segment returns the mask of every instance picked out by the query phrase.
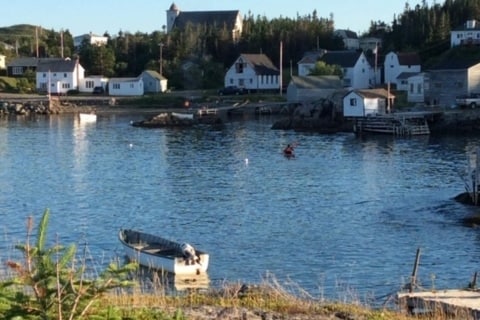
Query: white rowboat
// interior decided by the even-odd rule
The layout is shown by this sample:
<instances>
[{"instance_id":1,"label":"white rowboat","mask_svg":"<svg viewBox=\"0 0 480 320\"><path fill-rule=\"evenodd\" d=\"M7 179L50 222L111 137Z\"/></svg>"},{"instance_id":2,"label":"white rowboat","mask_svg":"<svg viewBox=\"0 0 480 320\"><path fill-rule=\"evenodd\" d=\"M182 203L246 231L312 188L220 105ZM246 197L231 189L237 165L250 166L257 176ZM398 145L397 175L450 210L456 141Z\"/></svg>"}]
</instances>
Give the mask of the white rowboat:
<instances>
[{"instance_id":1,"label":"white rowboat","mask_svg":"<svg viewBox=\"0 0 480 320\"><path fill-rule=\"evenodd\" d=\"M209 261L209 255L203 251L197 250L187 243L179 243L165 239L161 237L129 229L122 229L119 233L119 239L125 250L127 256L131 261L135 261L141 265L149 268L166 271L178 275L197 275L206 273Z\"/></svg>"}]
</instances>

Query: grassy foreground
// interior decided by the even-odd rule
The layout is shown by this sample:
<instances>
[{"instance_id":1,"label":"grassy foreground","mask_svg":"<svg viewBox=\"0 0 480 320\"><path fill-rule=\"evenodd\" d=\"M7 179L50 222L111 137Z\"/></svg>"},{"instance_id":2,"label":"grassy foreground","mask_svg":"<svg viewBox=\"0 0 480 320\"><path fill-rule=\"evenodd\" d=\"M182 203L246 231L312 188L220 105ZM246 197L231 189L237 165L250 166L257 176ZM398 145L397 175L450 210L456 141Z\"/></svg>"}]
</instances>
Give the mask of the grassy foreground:
<instances>
[{"instance_id":1,"label":"grassy foreground","mask_svg":"<svg viewBox=\"0 0 480 320\"><path fill-rule=\"evenodd\" d=\"M296 319L301 320L320 319L365 319L378 320L383 319L402 320L412 318L406 315L387 310L374 310L358 303L346 304L322 301L308 297L303 298L292 295L272 278L258 285L225 284L222 288L199 291L191 290L181 295L169 295L161 285L146 293L135 276L138 266L132 263L124 265L112 263L100 275L90 276L86 264L85 252L78 255L74 245L64 247L57 243L50 247L46 246L47 225L50 214L48 208L43 215L37 229L36 239L33 239L33 218L28 218L26 242L15 247L23 253L23 261L8 261L9 275L0 280L0 319L26 319L151 319L173 320L188 319ZM422 319L450 319L446 316L430 315Z\"/></svg>"}]
</instances>

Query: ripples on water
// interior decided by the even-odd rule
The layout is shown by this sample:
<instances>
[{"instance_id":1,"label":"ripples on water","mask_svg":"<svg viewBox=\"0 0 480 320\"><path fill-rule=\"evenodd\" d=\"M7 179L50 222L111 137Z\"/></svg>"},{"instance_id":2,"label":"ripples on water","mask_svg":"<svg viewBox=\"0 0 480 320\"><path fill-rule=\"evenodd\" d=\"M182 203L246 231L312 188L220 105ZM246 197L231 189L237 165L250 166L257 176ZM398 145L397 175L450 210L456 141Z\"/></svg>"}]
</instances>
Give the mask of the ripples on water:
<instances>
[{"instance_id":1,"label":"ripples on water","mask_svg":"<svg viewBox=\"0 0 480 320\"><path fill-rule=\"evenodd\" d=\"M409 139L386 137L357 138L350 134L323 135L270 130L273 118L229 122L223 130L217 131L201 128L188 130L160 129L148 130L131 127L129 123L135 115L99 115L98 123L82 125L72 116L0 121L0 215L3 221L2 237L8 244L24 240L26 216L34 214L37 222L46 207L51 209L50 237L58 236L62 243L86 243L94 259L101 265L123 254L116 237L119 228L137 228L173 239L190 242L212 254L208 277L215 281L260 282L269 273L284 284L294 283L313 295L344 299L348 294L360 299L370 295L377 297L397 291L407 282L412 270L416 248L422 249L419 277L424 287L465 287L476 269L480 254L478 230L462 226L459 220L477 210L457 204L451 198L464 190L459 174L467 165L467 158L478 145L479 138L450 138L416 137ZM297 140L296 158L289 160L281 156L282 147ZM6 258L13 253L12 245L1 246Z\"/></svg>"}]
</instances>

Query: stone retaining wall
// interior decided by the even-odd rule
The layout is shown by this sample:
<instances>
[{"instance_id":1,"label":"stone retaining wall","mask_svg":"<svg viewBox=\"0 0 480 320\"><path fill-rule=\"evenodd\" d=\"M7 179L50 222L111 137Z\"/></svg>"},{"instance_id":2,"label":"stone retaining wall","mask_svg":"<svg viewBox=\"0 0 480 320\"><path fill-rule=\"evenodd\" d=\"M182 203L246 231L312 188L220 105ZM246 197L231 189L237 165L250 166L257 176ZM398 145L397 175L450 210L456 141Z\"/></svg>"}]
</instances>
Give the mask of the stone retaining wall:
<instances>
[{"instance_id":1,"label":"stone retaining wall","mask_svg":"<svg viewBox=\"0 0 480 320\"><path fill-rule=\"evenodd\" d=\"M41 114L54 114L69 113L90 112L98 106L105 105L115 105L116 102L114 98L89 100L84 99L80 100L66 99L60 99L57 97L52 97L49 99L47 97L39 99L19 99L15 100L9 99L0 100L0 116L11 115L9 114L18 115Z\"/></svg>"}]
</instances>

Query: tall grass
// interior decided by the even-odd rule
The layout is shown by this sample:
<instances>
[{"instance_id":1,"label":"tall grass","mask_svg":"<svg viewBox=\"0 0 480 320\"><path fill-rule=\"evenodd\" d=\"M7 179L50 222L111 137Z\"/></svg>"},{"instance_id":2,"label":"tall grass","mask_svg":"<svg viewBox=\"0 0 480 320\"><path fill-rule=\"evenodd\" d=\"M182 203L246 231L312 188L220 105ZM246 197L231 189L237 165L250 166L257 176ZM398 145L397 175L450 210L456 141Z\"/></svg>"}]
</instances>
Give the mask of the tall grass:
<instances>
[{"instance_id":1,"label":"tall grass","mask_svg":"<svg viewBox=\"0 0 480 320\"><path fill-rule=\"evenodd\" d=\"M121 264L117 262L111 263L106 270L94 277L87 275L86 260L86 250L78 254L75 246L63 247L57 241L50 247L46 246L48 220L50 212L46 209L37 228L36 238L33 233L33 219L28 219L25 243L15 246L23 255L23 261L7 261L10 272L0 279L0 319L158 319L165 320L176 319L253 319L264 318L291 319L365 319L378 320L382 319L401 320L413 318L411 316L385 309L380 310L370 308L355 300L353 294L348 296L349 302L327 301L322 297L314 297L295 284L281 285L273 275L269 274L258 284L227 283L215 288L208 287L199 282L201 289L188 289L182 293L171 294L171 284L163 279L163 275L150 271L146 275L133 263ZM466 318L467 314L447 315L442 309L437 312L423 316L422 319L445 319Z\"/></svg>"}]
</instances>

